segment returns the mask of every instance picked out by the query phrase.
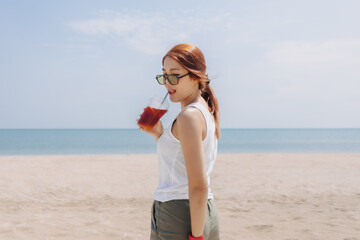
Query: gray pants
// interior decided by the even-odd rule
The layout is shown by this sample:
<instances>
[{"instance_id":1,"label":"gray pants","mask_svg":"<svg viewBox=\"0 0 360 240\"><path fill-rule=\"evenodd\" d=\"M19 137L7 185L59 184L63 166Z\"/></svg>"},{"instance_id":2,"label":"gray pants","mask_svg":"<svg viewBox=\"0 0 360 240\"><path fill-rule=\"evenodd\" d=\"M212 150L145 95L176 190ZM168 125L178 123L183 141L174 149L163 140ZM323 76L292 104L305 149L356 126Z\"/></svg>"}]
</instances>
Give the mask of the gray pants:
<instances>
[{"instance_id":1,"label":"gray pants","mask_svg":"<svg viewBox=\"0 0 360 240\"><path fill-rule=\"evenodd\" d=\"M165 202L160 202L155 200L152 205L151 228L151 233L150 240L188 240L188 236L191 231L190 211L189 204L189 200L173 200ZM205 240L219 240L219 225L218 216L215 204L213 199L209 199L207 205L207 210L204 230L204 234Z\"/></svg>"}]
</instances>

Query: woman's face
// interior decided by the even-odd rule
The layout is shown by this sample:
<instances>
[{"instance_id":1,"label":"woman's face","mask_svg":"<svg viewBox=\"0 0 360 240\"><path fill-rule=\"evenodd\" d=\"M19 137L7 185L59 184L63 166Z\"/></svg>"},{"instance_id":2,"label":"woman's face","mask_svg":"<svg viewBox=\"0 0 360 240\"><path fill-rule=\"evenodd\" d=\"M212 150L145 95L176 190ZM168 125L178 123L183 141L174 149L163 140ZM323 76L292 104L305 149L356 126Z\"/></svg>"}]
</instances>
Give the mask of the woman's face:
<instances>
[{"instance_id":1,"label":"woman's face","mask_svg":"<svg viewBox=\"0 0 360 240\"><path fill-rule=\"evenodd\" d=\"M194 80L189 75L186 76L179 79L179 83L176 85L172 85L167 81L166 80L165 86L168 92L169 92L170 100L173 102L184 102L198 94L199 90L198 86L198 82ZM169 75L174 74L179 76L183 76L189 72L177 62L177 61L170 57L166 57L164 61L163 72L163 74L165 74Z\"/></svg>"}]
</instances>

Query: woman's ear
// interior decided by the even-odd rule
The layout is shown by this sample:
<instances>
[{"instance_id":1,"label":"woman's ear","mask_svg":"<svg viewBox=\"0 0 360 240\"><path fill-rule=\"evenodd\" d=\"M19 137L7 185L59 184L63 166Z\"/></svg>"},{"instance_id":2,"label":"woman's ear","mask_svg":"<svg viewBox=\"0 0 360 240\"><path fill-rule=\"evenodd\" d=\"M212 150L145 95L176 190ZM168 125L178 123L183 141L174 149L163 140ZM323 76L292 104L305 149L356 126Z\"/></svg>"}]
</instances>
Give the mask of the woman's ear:
<instances>
[{"instance_id":1,"label":"woman's ear","mask_svg":"<svg viewBox=\"0 0 360 240\"><path fill-rule=\"evenodd\" d=\"M192 81L196 83L197 82L198 82L196 77L190 73L189 76L189 77Z\"/></svg>"},{"instance_id":2,"label":"woman's ear","mask_svg":"<svg viewBox=\"0 0 360 240\"><path fill-rule=\"evenodd\" d=\"M193 81L194 87L196 87L200 89L200 83L196 76L190 73L189 76L189 78Z\"/></svg>"},{"instance_id":3,"label":"woman's ear","mask_svg":"<svg viewBox=\"0 0 360 240\"><path fill-rule=\"evenodd\" d=\"M190 77L193 82L195 88L196 87L200 87L200 83L199 82L196 78Z\"/></svg>"}]
</instances>

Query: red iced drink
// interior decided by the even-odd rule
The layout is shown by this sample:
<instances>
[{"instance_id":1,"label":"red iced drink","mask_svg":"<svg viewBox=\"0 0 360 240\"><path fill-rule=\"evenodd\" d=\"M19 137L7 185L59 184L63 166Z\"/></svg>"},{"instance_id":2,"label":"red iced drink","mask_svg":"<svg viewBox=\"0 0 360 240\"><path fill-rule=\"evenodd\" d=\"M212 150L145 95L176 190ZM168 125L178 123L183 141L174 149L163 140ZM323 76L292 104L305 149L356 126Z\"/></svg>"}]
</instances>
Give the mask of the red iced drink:
<instances>
[{"instance_id":1,"label":"red iced drink","mask_svg":"<svg viewBox=\"0 0 360 240\"><path fill-rule=\"evenodd\" d=\"M140 125L148 131L150 131L159 120L167 111L166 109L157 109L149 106L145 108L143 113L142 113L138 123Z\"/></svg>"}]
</instances>

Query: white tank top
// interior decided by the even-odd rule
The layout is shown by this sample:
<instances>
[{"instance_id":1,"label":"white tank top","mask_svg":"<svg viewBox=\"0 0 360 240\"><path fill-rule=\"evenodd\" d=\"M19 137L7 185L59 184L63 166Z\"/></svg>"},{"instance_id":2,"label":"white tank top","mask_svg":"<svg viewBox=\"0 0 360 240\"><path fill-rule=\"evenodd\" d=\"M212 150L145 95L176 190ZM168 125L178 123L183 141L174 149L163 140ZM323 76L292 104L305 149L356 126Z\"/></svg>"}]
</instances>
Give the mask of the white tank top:
<instances>
[{"instance_id":1,"label":"white tank top","mask_svg":"<svg viewBox=\"0 0 360 240\"><path fill-rule=\"evenodd\" d=\"M188 192L188 181L186 168L182 148L179 140L173 136L171 130L174 120L167 129L166 128L157 143L157 149L159 165L159 175L158 186L154 194L154 199L158 201L164 202L177 199L189 199ZM202 141L204 153L204 158L206 173L208 184L210 187L210 175L213 169L217 154L217 148L218 144L215 132L215 124L213 116L205 106L200 103L192 103L185 107L194 107L200 110L204 116L206 123L207 130L206 131L206 135L203 141ZM208 194L208 199L213 199L213 194L209 186Z\"/></svg>"}]
</instances>

